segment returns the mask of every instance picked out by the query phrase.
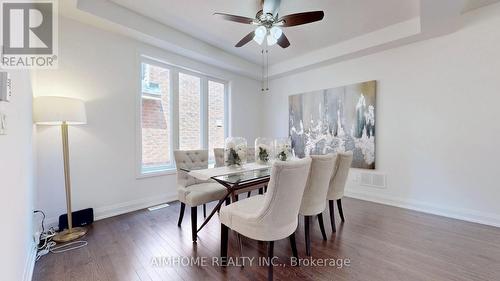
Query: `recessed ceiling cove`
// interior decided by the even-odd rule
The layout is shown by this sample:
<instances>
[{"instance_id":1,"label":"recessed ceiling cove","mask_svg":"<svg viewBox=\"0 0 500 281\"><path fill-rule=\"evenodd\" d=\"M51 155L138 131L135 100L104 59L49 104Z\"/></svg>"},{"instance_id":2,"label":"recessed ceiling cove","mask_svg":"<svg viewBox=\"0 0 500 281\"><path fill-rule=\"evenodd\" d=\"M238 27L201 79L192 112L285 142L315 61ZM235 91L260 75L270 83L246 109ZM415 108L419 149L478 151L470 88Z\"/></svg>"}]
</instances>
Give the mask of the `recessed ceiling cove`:
<instances>
[{"instance_id":1,"label":"recessed ceiling cove","mask_svg":"<svg viewBox=\"0 0 500 281\"><path fill-rule=\"evenodd\" d=\"M275 46L271 49L272 59L271 63L276 63L362 35L389 26L414 18L419 16L419 7L420 0L347 0L309 0L305 1L287 0L282 0L279 9L279 14L284 15L298 13L306 11L324 11L325 17L321 22L287 28L285 32L287 37L293 44L285 49ZM174 28L224 50L244 58L255 63L260 63L260 47L256 42L251 42L240 48L234 48L235 43L239 41L244 35L254 31L256 26L227 22L213 16L214 12L233 14L255 19L256 12L262 8L259 0L191 0L187 1L165 0L111 0L115 3L142 15Z\"/></svg>"}]
</instances>

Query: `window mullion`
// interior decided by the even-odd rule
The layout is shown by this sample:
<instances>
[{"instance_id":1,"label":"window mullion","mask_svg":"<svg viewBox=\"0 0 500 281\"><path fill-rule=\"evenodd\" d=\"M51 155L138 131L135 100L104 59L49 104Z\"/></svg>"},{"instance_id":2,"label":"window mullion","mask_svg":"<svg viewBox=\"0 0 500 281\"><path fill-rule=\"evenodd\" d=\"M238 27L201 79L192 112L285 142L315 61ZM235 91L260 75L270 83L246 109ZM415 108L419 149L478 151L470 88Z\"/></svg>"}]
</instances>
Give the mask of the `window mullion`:
<instances>
[{"instance_id":1,"label":"window mullion","mask_svg":"<svg viewBox=\"0 0 500 281\"><path fill-rule=\"evenodd\" d=\"M201 138L202 142L201 144L203 149L208 149L208 115L208 80L206 77L202 77L201 86L201 104L200 102L201 108L200 120L201 130Z\"/></svg>"},{"instance_id":2,"label":"window mullion","mask_svg":"<svg viewBox=\"0 0 500 281\"><path fill-rule=\"evenodd\" d=\"M172 96L172 104L171 108L173 116L172 121L172 147L171 152L173 157L173 151L179 149L179 135L180 137L179 128L179 73L177 69L172 69L171 81L172 89L171 98Z\"/></svg>"},{"instance_id":3,"label":"window mullion","mask_svg":"<svg viewBox=\"0 0 500 281\"><path fill-rule=\"evenodd\" d=\"M228 138L230 134L230 125L231 127L230 120L230 104L229 99L230 101L230 96L229 83L224 83L224 132L225 138Z\"/></svg>"}]
</instances>

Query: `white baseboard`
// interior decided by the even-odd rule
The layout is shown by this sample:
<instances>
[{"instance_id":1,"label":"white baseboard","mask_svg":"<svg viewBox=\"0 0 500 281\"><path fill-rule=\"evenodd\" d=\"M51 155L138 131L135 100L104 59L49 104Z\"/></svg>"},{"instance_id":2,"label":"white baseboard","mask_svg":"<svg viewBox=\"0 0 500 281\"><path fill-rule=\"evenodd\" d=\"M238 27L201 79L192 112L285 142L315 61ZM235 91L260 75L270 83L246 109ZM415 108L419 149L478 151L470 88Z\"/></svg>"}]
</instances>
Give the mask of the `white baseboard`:
<instances>
[{"instance_id":1,"label":"white baseboard","mask_svg":"<svg viewBox=\"0 0 500 281\"><path fill-rule=\"evenodd\" d=\"M94 208L94 214L95 220L99 220L123 214L135 211L157 205L170 202L177 200L177 194L173 195L167 196L158 196L139 199L116 204L111 205L107 206ZM47 218L45 222L47 227L57 227L58 223L58 217L50 217L52 218Z\"/></svg>"},{"instance_id":2,"label":"white baseboard","mask_svg":"<svg viewBox=\"0 0 500 281\"><path fill-rule=\"evenodd\" d=\"M491 226L500 227L500 216L495 214L485 213L472 210L453 208L445 208L419 201L392 197L373 195L351 190L345 190L345 196L357 199L379 203L422 212L456 219L482 224Z\"/></svg>"},{"instance_id":3,"label":"white baseboard","mask_svg":"<svg viewBox=\"0 0 500 281\"><path fill-rule=\"evenodd\" d=\"M488 225L498 227L500 227L500 217L499 215L480 212L472 210L453 208L445 208L419 201L378 195L373 195L351 190L346 190L345 195L352 198L379 203L422 212L461 220ZM169 196L161 196L145 198L116 204L108 206L95 208L95 219L98 220L127 213L157 205L178 200L176 194ZM45 225L52 226L57 226L58 222L58 218L48 218Z\"/></svg>"},{"instance_id":4,"label":"white baseboard","mask_svg":"<svg viewBox=\"0 0 500 281\"><path fill-rule=\"evenodd\" d=\"M30 249L25 265L23 273L22 281L31 281L32 279L33 274L34 270L36 256L37 252L36 245L33 244Z\"/></svg>"},{"instance_id":5,"label":"white baseboard","mask_svg":"<svg viewBox=\"0 0 500 281\"><path fill-rule=\"evenodd\" d=\"M131 212L157 205L170 202L177 200L177 194L169 196L159 196L146 198L125 202L103 207L99 207L94 209L95 220L99 220Z\"/></svg>"}]
</instances>

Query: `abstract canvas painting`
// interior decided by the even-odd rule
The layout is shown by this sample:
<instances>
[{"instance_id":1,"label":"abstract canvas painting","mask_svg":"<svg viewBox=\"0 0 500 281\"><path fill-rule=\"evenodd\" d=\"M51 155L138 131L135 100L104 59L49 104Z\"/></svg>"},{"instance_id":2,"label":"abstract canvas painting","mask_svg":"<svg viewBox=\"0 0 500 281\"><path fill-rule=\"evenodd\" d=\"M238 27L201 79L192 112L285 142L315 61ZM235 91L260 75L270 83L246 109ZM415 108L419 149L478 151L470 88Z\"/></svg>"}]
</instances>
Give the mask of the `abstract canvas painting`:
<instances>
[{"instance_id":1,"label":"abstract canvas painting","mask_svg":"<svg viewBox=\"0 0 500 281\"><path fill-rule=\"evenodd\" d=\"M341 87L289 96L289 132L292 142L292 146L295 156L302 157L309 155L318 155L330 153L352 151L354 156L352 168L375 169L375 140L376 132L375 128L376 122L376 81L370 81Z\"/></svg>"}]
</instances>

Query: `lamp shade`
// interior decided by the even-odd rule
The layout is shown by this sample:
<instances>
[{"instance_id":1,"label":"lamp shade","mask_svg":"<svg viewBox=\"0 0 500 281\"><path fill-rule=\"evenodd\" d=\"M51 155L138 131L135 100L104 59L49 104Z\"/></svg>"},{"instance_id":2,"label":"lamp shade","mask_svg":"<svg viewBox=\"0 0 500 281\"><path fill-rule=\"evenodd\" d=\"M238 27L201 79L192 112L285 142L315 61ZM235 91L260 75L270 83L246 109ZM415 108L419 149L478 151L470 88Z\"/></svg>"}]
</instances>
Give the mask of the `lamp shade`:
<instances>
[{"instance_id":1,"label":"lamp shade","mask_svg":"<svg viewBox=\"0 0 500 281\"><path fill-rule=\"evenodd\" d=\"M35 124L46 125L61 125L64 121L69 125L73 125L86 124L87 120L86 116L85 105L83 101L78 99L64 97L46 96L39 97L35 97L33 105L33 116Z\"/></svg>"}]
</instances>

